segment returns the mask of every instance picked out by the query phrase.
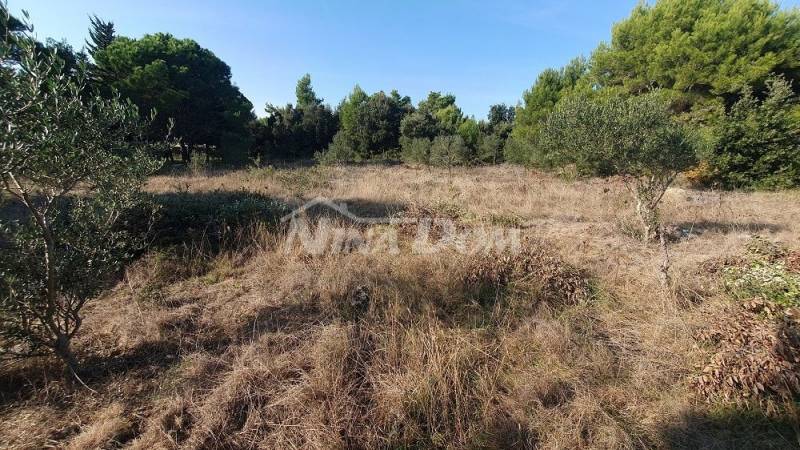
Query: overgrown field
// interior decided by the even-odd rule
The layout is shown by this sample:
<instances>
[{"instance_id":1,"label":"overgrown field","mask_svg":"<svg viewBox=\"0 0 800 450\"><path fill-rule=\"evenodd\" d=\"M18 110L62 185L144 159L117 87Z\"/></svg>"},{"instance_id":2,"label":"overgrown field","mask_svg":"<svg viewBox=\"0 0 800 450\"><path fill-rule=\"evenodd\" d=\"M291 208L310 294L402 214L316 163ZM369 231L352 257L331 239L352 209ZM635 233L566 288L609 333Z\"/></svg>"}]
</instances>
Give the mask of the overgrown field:
<instances>
[{"instance_id":1,"label":"overgrown field","mask_svg":"<svg viewBox=\"0 0 800 450\"><path fill-rule=\"evenodd\" d=\"M800 192L732 193L670 188L661 213L669 231L672 287L666 293L659 282L660 249L637 238L638 226L627 191L617 180L571 180L508 166L445 170L396 166L352 166L203 171L154 176L146 188L162 206L149 250L121 274L119 284L86 306L84 326L74 340L87 387L63 382L58 360L21 360L0 367L0 446L15 448L67 447L90 448L794 448L800 445L800 251ZM453 247L430 253L410 252L411 234L398 228L399 251L305 253L300 245L286 246L288 229L278 219L293 208L321 196L347 205L349 211L361 217L448 218L460 228L491 226L521 230L521 251L466 254ZM363 233L393 225L348 224ZM17 212L9 200L1 200L4 215Z\"/></svg>"}]
</instances>

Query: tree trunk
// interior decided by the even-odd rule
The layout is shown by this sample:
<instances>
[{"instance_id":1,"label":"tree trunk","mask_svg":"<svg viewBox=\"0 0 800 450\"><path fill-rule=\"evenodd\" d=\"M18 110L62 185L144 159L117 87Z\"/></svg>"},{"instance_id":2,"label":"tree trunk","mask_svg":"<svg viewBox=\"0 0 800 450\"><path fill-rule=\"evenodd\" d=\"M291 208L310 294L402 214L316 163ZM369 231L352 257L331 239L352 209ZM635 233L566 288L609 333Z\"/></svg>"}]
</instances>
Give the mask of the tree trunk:
<instances>
[{"instance_id":1,"label":"tree trunk","mask_svg":"<svg viewBox=\"0 0 800 450\"><path fill-rule=\"evenodd\" d=\"M657 208L651 207L645 199L643 199L641 194L639 194L636 199L637 203L636 210L642 226L642 239L646 242L654 241L658 237L659 221Z\"/></svg>"},{"instance_id":2,"label":"tree trunk","mask_svg":"<svg viewBox=\"0 0 800 450\"><path fill-rule=\"evenodd\" d=\"M71 350L69 337L63 334L59 334L56 339L54 350L55 354L62 360L70 373L76 376L79 370L79 365L74 355Z\"/></svg>"},{"instance_id":3,"label":"tree trunk","mask_svg":"<svg viewBox=\"0 0 800 450\"><path fill-rule=\"evenodd\" d=\"M665 231L661 226L658 232L660 245L662 253L662 261L660 267L660 279L663 289L668 292L671 286L671 280L669 272L671 265L667 239Z\"/></svg>"}]
</instances>

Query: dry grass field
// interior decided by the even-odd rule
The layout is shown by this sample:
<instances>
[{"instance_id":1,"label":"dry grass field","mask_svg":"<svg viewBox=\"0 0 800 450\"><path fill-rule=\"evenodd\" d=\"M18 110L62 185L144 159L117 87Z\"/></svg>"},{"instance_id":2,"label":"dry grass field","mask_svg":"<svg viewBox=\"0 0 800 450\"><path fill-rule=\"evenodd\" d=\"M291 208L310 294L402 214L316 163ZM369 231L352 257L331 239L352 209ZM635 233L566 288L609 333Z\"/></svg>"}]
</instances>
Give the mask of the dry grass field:
<instances>
[{"instance_id":1,"label":"dry grass field","mask_svg":"<svg viewBox=\"0 0 800 450\"><path fill-rule=\"evenodd\" d=\"M632 205L622 184L613 180L571 180L509 166L447 170L393 166L254 169L155 176L147 187L164 206L152 248L124 271L118 284L87 306L85 323L75 342L89 388L64 382L56 361L26 360L1 367L0 448L159 448L797 448L800 444L797 374L800 363L797 310L775 306L756 298L739 298L723 283L726 275L756 255L778 262L792 275L800 268L800 192L724 193L673 187L667 194L661 215L671 231L672 288L666 292L659 283L660 248L637 240ZM399 252L353 252L312 255L284 245L288 231L275 218L319 195L348 205L349 210L363 217L444 217L464 227L487 225L520 229L523 241L521 253L462 254L454 249L419 255L401 243Z\"/></svg>"}]
</instances>

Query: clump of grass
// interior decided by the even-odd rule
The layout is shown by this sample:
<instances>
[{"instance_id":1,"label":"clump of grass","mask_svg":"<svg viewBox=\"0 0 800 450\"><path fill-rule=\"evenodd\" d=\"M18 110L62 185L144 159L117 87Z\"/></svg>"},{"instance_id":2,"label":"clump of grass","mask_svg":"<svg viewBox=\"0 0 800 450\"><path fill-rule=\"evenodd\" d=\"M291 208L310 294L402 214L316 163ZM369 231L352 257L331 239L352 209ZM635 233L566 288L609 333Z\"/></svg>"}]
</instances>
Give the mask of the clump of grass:
<instances>
[{"instance_id":1,"label":"clump of grass","mask_svg":"<svg viewBox=\"0 0 800 450\"><path fill-rule=\"evenodd\" d=\"M331 187L331 177L330 168L323 166L302 167L279 170L270 165L265 167L251 167L248 172L248 175L253 178L263 178L276 181L287 190L299 194L318 191Z\"/></svg>"},{"instance_id":2,"label":"clump of grass","mask_svg":"<svg viewBox=\"0 0 800 450\"><path fill-rule=\"evenodd\" d=\"M113 403L99 412L94 419L90 426L86 427L74 438L70 442L67 448L76 450L94 448L108 448L121 446L121 444L132 437L133 431L133 423L125 416L124 407L121 403Z\"/></svg>"}]
</instances>

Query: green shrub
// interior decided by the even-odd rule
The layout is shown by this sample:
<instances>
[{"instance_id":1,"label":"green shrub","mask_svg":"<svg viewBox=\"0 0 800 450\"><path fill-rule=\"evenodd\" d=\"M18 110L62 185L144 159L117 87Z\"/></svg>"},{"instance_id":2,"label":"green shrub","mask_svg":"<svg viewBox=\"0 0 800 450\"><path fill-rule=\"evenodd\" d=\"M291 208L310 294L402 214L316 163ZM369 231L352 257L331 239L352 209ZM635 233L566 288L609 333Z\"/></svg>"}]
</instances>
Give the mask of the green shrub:
<instances>
[{"instance_id":1,"label":"green shrub","mask_svg":"<svg viewBox=\"0 0 800 450\"><path fill-rule=\"evenodd\" d=\"M758 99L749 88L744 91L741 99L724 115L715 128L716 144L706 159L707 167L705 183L717 183L726 188L776 189L800 186L800 123L794 115L797 107L797 98L793 92L791 84L781 77L774 77L768 80L766 97L762 100Z\"/></svg>"},{"instance_id":2,"label":"green shrub","mask_svg":"<svg viewBox=\"0 0 800 450\"><path fill-rule=\"evenodd\" d=\"M430 151L430 164L439 167L445 167L451 170L453 166L465 165L470 162L470 153L468 148L460 136L452 135L438 136L433 140Z\"/></svg>"},{"instance_id":3,"label":"green shrub","mask_svg":"<svg viewBox=\"0 0 800 450\"><path fill-rule=\"evenodd\" d=\"M541 151L541 162L550 167L563 167L572 163L581 174L605 176L620 175L636 201L637 212L642 223L644 239L650 240L656 237L659 224L658 206L665 192L677 175L695 164L698 141L690 130L672 117L669 103L659 91L628 98L618 96L598 99L577 95L562 100L545 122L539 134L538 147Z\"/></svg>"},{"instance_id":4,"label":"green shrub","mask_svg":"<svg viewBox=\"0 0 800 450\"><path fill-rule=\"evenodd\" d=\"M505 161L513 164L530 165L532 161L533 148L533 144L523 138L517 137L512 135L505 143L503 147L503 156Z\"/></svg>"},{"instance_id":5,"label":"green shrub","mask_svg":"<svg viewBox=\"0 0 800 450\"><path fill-rule=\"evenodd\" d=\"M129 102L103 98L89 90L85 67L79 67L74 74L63 75L64 62L54 53L40 52L29 30L0 36L0 76L2 80L0 127L0 186L24 208L25 212L20 221L0 221L0 239L5 247L0 254L0 356L16 357L57 354L74 373L78 365L69 344L81 325L81 311L86 302L99 293L145 241L131 224L133 212L145 209L146 199L140 190L147 176L159 168L160 162L152 159L153 147L145 142L144 136L151 123L140 120L138 109ZM6 5L0 2L0 29L6 29L10 19Z\"/></svg>"},{"instance_id":6,"label":"green shrub","mask_svg":"<svg viewBox=\"0 0 800 450\"><path fill-rule=\"evenodd\" d=\"M353 142L348 138L347 134L340 131L334 136L333 140L326 151L315 153L315 159L322 164L338 164L352 162L360 162L362 158L361 154L356 150Z\"/></svg>"},{"instance_id":7,"label":"green shrub","mask_svg":"<svg viewBox=\"0 0 800 450\"><path fill-rule=\"evenodd\" d=\"M504 142L501 136L494 134L489 134L483 136L479 143L476 158L478 162L489 164L497 164L503 162L503 146Z\"/></svg>"},{"instance_id":8,"label":"green shrub","mask_svg":"<svg viewBox=\"0 0 800 450\"><path fill-rule=\"evenodd\" d=\"M726 267L724 271L724 283L729 292L738 300L746 300L757 299L769 301L785 307L800 307L800 273L787 267L787 257L791 255L784 246L763 238L756 236L748 244L747 248L746 263L738 266Z\"/></svg>"},{"instance_id":9,"label":"green shrub","mask_svg":"<svg viewBox=\"0 0 800 450\"><path fill-rule=\"evenodd\" d=\"M429 164L430 160L430 152L432 144L431 140L424 138L402 138L401 141L402 148L401 153L401 158L403 162L411 164Z\"/></svg>"},{"instance_id":10,"label":"green shrub","mask_svg":"<svg viewBox=\"0 0 800 450\"><path fill-rule=\"evenodd\" d=\"M244 191L218 191L205 193L182 192L161 194L156 197L157 203L161 206L159 215L153 227L156 239L162 245L178 244L204 238L214 245L221 244L226 234L237 232L257 223L274 224L289 211L285 203L255 193Z\"/></svg>"},{"instance_id":11,"label":"green shrub","mask_svg":"<svg viewBox=\"0 0 800 450\"><path fill-rule=\"evenodd\" d=\"M755 261L746 267L731 267L725 269L725 285L735 298L742 300L747 300L756 298L770 301L785 307L800 307L800 274L793 273L788 271L784 262Z\"/></svg>"}]
</instances>

